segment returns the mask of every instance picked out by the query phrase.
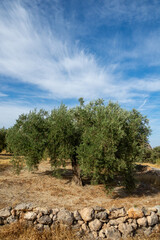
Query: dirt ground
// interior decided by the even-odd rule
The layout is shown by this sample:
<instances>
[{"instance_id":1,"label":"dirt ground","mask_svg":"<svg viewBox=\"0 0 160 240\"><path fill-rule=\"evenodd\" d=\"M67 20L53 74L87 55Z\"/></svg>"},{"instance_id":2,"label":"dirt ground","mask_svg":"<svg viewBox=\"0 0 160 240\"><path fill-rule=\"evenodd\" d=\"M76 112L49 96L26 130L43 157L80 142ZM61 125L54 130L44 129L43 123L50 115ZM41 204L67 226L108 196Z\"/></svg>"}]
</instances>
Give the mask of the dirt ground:
<instances>
[{"instance_id":1,"label":"dirt ground","mask_svg":"<svg viewBox=\"0 0 160 240\"><path fill-rule=\"evenodd\" d=\"M101 206L107 209L114 207L126 207L126 209L133 207L151 206L160 205L160 177L147 167L141 167L136 174L137 182L137 189L130 195L127 194L122 187L116 187L108 191L103 185L98 185L94 186L87 183L84 187L77 186L70 181L72 173L69 165L62 179L54 178L49 163L45 161L41 163L37 172L28 172L27 170L23 170L18 176L14 174L10 162L10 156L4 155L0 155L0 209L9 206L14 206L19 203L24 202L31 202L37 206L53 208L57 207L61 208L64 207L70 210L80 209L87 206Z\"/></svg>"}]
</instances>

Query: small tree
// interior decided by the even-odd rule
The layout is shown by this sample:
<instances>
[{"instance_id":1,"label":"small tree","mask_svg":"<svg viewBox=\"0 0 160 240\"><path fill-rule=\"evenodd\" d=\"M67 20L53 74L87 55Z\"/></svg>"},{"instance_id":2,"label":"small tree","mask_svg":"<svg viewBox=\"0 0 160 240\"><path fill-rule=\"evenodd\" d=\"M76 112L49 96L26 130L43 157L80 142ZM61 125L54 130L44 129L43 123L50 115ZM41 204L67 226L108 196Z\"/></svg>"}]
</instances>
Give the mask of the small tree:
<instances>
[{"instance_id":1,"label":"small tree","mask_svg":"<svg viewBox=\"0 0 160 240\"><path fill-rule=\"evenodd\" d=\"M2 150L6 149L6 136L7 130L5 128L1 128L0 131L0 152L2 152Z\"/></svg>"},{"instance_id":2,"label":"small tree","mask_svg":"<svg viewBox=\"0 0 160 240\"><path fill-rule=\"evenodd\" d=\"M14 166L18 169L18 171L22 168L23 162L23 158L30 171L31 170L38 167L38 165L42 159L44 151L47 145L47 135L48 131L47 120L48 114L45 110L41 110L38 112L35 110L28 114L24 114L20 115L14 126L8 130L7 137L7 145L9 150L14 154L14 158L13 162ZM23 157L22 159L21 157L22 155Z\"/></svg>"}]
</instances>

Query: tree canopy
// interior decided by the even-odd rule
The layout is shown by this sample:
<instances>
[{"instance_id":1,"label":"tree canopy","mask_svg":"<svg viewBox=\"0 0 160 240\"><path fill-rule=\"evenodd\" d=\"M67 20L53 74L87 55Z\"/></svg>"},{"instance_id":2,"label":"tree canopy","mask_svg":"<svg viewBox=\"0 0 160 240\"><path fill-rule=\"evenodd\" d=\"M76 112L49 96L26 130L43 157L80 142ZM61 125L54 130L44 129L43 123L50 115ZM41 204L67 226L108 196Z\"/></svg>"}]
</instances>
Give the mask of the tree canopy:
<instances>
[{"instance_id":1,"label":"tree canopy","mask_svg":"<svg viewBox=\"0 0 160 240\"><path fill-rule=\"evenodd\" d=\"M82 177L85 176L90 178L93 183L106 182L112 179L118 174L122 176L128 189L134 186L133 171L133 163L141 156L144 145L148 142L148 138L150 131L147 118L135 109L128 111L122 108L116 103L110 102L106 106L103 100L99 99L95 101L85 105L82 97L79 101L80 105L69 109L63 104L58 108L53 109L50 114L43 110L30 112L29 114L21 115L14 126L10 128L7 134L7 143L10 150L14 153L15 159L21 159L20 156L24 156L26 163L29 168L37 167L43 157L44 151L47 149L50 158L51 166L56 168L66 164L66 160L70 159L72 166L74 175L74 179L78 184L82 185ZM18 163L23 160L18 160Z\"/></svg>"}]
</instances>

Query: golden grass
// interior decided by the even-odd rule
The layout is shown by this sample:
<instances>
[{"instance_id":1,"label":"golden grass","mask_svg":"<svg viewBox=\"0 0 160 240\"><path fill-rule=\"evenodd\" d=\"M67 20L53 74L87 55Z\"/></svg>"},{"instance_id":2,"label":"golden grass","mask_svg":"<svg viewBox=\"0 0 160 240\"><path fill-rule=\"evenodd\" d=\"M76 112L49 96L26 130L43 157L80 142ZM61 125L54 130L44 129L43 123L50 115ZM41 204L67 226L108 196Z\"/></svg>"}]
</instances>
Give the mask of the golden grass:
<instances>
[{"instance_id":1,"label":"golden grass","mask_svg":"<svg viewBox=\"0 0 160 240\"><path fill-rule=\"evenodd\" d=\"M9 224L11 225L1 226L0 229L0 240L78 240L83 239L77 237L74 231L72 231L63 226L58 226L53 230L47 231L49 230L43 230L45 231L41 232L32 227L33 226L28 227L24 225L21 223L20 223ZM138 236L131 238L127 238L127 240L159 240L160 238L160 233L154 233L147 237L143 236ZM84 238L87 240L87 236Z\"/></svg>"},{"instance_id":2,"label":"golden grass","mask_svg":"<svg viewBox=\"0 0 160 240\"><path fill-rule=\"evenodd\" d=\"M0 240L79 240L79 238L74 234L76 233L68 229L63 226L59 227L60 226L55 227L55 229L51 231L45 230L43 232L39 231L32 227L28 227L19 223L16 223L12 224L0 227Z\"/></svg>"}]
</instances>

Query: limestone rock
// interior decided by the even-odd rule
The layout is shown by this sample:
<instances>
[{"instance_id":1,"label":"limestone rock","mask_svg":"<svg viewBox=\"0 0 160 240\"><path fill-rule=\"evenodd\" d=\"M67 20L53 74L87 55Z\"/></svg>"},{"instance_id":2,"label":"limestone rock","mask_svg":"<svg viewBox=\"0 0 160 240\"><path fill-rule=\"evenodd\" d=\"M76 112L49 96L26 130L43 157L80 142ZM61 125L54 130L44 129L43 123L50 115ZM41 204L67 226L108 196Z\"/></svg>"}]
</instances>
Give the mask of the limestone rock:
<instances>
[{"instance_id":1,"label":"limestone rock","mask_svg":"<svg viewBox=\"0 0 160 240\"><path fill-rule=\"evenodd\" d=\"M108 215L106 211L102 211L104 212L99 212L96 214L96 218L102 220L100 221L104 221L108 219Z\"/></svg>"},{"instance_id":2,"label":"limestone rock","mask_svg":"<svg viewBox=\"0 0 160 240\"><path fill-rule=\"evenodd\" d=\"M114 240L112 239L117 240L121 238L121 235L119 231L113 227L111 227L105 231L105 235L107 236L107 240L109 239L110 240Z\"/></svg>"},{"instance_id":3,"label":"limestone rock","mask_svg":"<svg viewBox=\"0 0 160 240\"><path fill-rule=\"evenodd\" d=\"M57 208L53 209L52 210L52 214L55 215L59 212L59 209Z\"/></svg>"},{"instance_id":4,"label":"limestone rock","mask_svg":"<svg viewBox=\"0 0 160 240\"><path fill-rule=\"evenodd\" d=\"M45 215L41 217L38 219L38 222L41 224L45 224L45 225L53 223L52 222L51 218L47 215Z\"/></svg>"},{"instance_id":5,"label":"limestone rock","mask_svg":"<svg viewBox=\"0 0 160 240\"><path fill-rule=\"evenodd\" d=\"M122 223L126 222L127 218L128 217L121 217L116 219L112 219L109 221L109 225L111 226L120 225L118 224Z\"/></svg>"},{"instance_id":6,"label":"limestone rock","mask_svg":"<svg viewBox=\"0 0 160 240\"><path fill-rule=\"evenodd\" d=\"M11 214L10 208L5 208L1 210L0 211L0 218L5 218L10 216Z\"/></svg>"},{"instance_id":7,"label":"limestone rock","mask_svg":"<svg viewBox=\"0 0 160 240\"><path fill-rule=\"evenodd\" d=\"M94 208L93 206L94 211L99 212L105 211L105 208L99 206L95 206Z\"/></svg>"},{"instance_id":8,"label":"limestone rock","mask_svg":"<svg viewBox=\"0 0 160 240\"><path fill-rule=\"evenodd\" d=\"M156 213L152 212L151 216L147 216L148 225L151 226L152 226L158 223L158 215L157 217Z\"/></svg>"},{"instance_id":9,"label":"limestone rock","mask_svg":"<svg viewBox=\"0 0 160 240\"><path fill-rule=\"evenodd\" d=\"M44 208L38 207L34 209L36 210L35 211L38 213L45 215L50 214L50 210L48 208Z\"/></svg>"},{"instance_id":10,"label":"limestone rock","mask_svg":"<svg viewBox=\"0 0 160 240\"><path fill-rule=\"evenodd\" d=\"M27 220L31 221L32 219L32 221L36 219L37 215L35 212L27 212L26 214L25 212L24 219Z\"/></svg>"},{"instance_id":11,"label":"limestone rock","mask_svg":"<svg viewBox=\"0 0 160 240\"><path fill-rule=\"evenodd\" d=\"M119 224L118 228L119 230L125 237L130 236L133 231L133 229L131 225L127 223L123 223Z\"/></svg>"},{"instance_id":12,"label":"limestone rock","mask_svg":"<svg viewBox=\"0 0 160 240\"><path fill-rule=\"evenodd\" d=\"M85 222L90 221L94 218L94 209L90 207L86 208L85 208L80 211L80 214L82 218Z\"/></svg>"},{"instance_id":13,"label":"limestone rock","mask_svg":"<svg viewBox=\"0 0 160 240\"><path fill-rule=\"evenodd\" d=\"M82 220L81 216L78 210L74 211L73 213L75 220L80 221L78 220Z\"/></svg>"},{"instance_id":14,"label":"limestone rock","mask_svg":"<svg viewBox=\"0 0 160 240\"><path fill-rule=\"evenodd\" d=\"M90 222L89 223L89 227L91 231L96 231L100 230L102 226L102 222L101 222L97 219L94 220Z\"/></svg>"},{"instance_id":15,"label":"limestone rock","mask_svg":"<svg viewBox=\"0 0 160 240\"><path fill-rule=\"evenodd\" d=\"M20 203L22 204L18 204L15 208L15 210L19 211L32 210L33 208L33 207L32 203Z\"/></svg>"},{"instance_id":16,"label":"limestone rock","mask_svg":"<svg viewBox=\"0 0 160 240\"><path fill-rule=\"evenodd\" d=\"M6 219L7 220L7 224L8 222L9 224L17 221L17 219L15 217L11 216Z\"/></svg>"},{"instance_id":17,"label":"limestone rock","mask_svg":"<svg viewBox=\"0 0 160 240\"><path fill-rule=\"evenodd\" d=\"M154 207L157 209L157 214L160 215L160 205L158 205Z\"/></svg>"},{"instance_id":18,"label":"limestone rock","mask_svg":"<svg viewBox=\"0 0 160 240\"><path fill-rule=\"evenodd\" d=\"M144 217L144 214L142 210L137 208L131 208L127 211L128 217L128 218L132 218L135 219Z\"/></svg>"},{"instance_id":19,"label":"limestone rock","mask_svg":"<svg viewBox=\"0 0 160 240\"><path fill-rule=\"evenodd\" d=\"M84 232L88 231L88 227L84 222L81 227L83 231L86 231Z\"/></svg>"},{"instance_id":20,"label":"limestone rock","mask_svg":"<svg viewBox=\"0 0 160 240\"><path fill-rule=\"evenodd\" d=\"M72 225L74 218L72 213L67 210L60 210L57 215L57 218L59 222L67 225Z\"/></svg>"},{"instance_id":21,"label":"limestone rock","mask_svg":"<svg viewBox=\"0 0 160 240\"><path fill-rule=\"evenodd\" d=\"M78 220L78 224L81 225L85 222L82 220Z\"/></svg>"},{"instance_id":22,"label":"limestone rock","mask_svg":"<svg viewBox=\"0 0 160 240\"><path fill-rule=\"evenodd\" d=\"M146 227L147 223L147 219L144 217L142 218L137 219L137 222L140 227Z\"/></svg>"},{"instance_id":23,"label":"limestone rock","mask_svg":"<svg viewBox=\"0 0 160 240\"><path fill-rule=\"evenodd\" d=\"M105 238L106 237L105 233L105 229L101 229L99 232L99 237L101 238Z\"/></svg>"},{"instance_id":24,"label":"limestone rock","mask_svg":"<svg viewBox=\"0 0 160 240\"><path fill-rule=\"evenodd\" d=\"M119 217L123 217L126 216L126 212L124 207L120 208L114 208L110 209L109 219L110 217L110 219L114 219Z\"/></svg>"}]
</instances>

